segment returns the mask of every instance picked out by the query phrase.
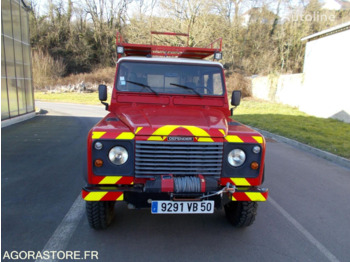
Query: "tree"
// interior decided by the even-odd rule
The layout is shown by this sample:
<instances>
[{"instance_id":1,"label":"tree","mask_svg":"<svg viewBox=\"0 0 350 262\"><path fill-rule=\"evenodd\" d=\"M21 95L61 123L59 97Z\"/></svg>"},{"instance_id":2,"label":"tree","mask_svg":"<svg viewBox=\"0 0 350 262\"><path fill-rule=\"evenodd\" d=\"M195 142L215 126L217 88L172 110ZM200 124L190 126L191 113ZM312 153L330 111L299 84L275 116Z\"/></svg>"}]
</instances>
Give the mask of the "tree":
<instances>
[{"instance_id":1,"label":"tree","mask_svg":"<svg viewBox=\"0 0 350 262\"><path fill-rule=\"evenodd\" d=\"M32 0L32 9L30 17L31 37L32 49L39 50L65 65L66 74L88 72L96 68L114 65L116 57L115 50L115 38L117 30L122 33L127 42L150 44L151 40L150 31L167 31L189 34L189 41L183 36L172 37L159 35L153 35L153 44L175 45L203 47L207 46L215 39L223 37L223 62L228 69L250 74L289 73L301 72L303 63L305 43L299 41L303 37L343 22L350 21L350 10L335 11L322 9L320 3L316 0L302 0L296 1L280 0L276 1L266 0L167 0L160 1L154 0L85 0L80 2L71 0L49 0L45 8L40 8L38 0ZM317 16L334 17L334 19L318 20ZM131 1L135 10L129 10Z\"/></svg>"}]
</instances>

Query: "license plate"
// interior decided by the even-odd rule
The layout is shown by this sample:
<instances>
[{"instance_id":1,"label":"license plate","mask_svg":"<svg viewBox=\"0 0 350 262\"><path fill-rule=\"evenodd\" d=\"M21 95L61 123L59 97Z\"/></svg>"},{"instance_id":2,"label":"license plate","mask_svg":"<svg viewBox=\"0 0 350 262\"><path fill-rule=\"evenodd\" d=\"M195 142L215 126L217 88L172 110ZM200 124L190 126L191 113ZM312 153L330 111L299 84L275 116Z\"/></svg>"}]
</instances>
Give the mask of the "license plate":
<instances>
[{"instance_id":1,"label":"license plate","mask_svg":"<svg viewBox=\"0 0 350 262\"><path fill-rule=\"evenodd\" d=\"M212 200L210 201L152 201L152 205L151 210L152 214L209 214L214 212L214 201Z\"/></svg>"}]
</instances>

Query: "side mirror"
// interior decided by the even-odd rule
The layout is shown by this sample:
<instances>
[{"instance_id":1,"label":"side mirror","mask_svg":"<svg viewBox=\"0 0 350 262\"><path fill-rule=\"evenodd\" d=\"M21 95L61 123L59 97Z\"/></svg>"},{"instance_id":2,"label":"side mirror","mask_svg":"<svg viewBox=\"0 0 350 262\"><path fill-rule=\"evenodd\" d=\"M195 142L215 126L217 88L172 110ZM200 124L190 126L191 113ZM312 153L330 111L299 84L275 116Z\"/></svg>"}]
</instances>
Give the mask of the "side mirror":
<instances>
[{"instance_id":1,"label":"side mirror","mask_svg":"<svg viewBox=\"0 0 350 262\"><path fill-rule=\"evenodd\" d=\"M105 85L99 85L98 89L99 95L99 99L102 103L102 101L106 101L107 99L107 86Z\"/></svg>"},{"instance_id":2,"label":"side mirror","mask_svg":"<svg viewBox=\"0 0 350 262\"><path fill-rule=\"evenodd\" d=\"M237 90L233 91L231 99L231 104L232 106L236 106L240 105L241 97L241 92L240 90Z\"/></svg>"},{"instance_id":3,"label":"side mirror","mask_svg":"<svg viewBox=\"0 0 350 262\"><path fill-rule=\"evenodd\" d=\"M109 105L107 104L109 103L103 102L107 100L107 86L105 85L99 85L98 89L99 95L99 99L104 106L105 104L105 109L108 110Z\"/></svg>"}]
</instances>

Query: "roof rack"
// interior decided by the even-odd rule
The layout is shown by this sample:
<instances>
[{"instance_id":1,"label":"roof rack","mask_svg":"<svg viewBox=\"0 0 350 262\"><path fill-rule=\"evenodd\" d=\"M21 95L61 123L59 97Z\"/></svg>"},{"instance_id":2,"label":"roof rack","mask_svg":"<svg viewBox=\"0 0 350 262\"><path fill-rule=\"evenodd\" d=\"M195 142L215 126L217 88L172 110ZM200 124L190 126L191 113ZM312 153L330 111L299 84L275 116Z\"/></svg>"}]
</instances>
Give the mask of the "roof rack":
<instances>
[{"instance_id":1,"label":"roof rack","mask_svg":"<svg viewBox=\"0 0 350 262\"><path fill-rule=\"evenodd\" d=\"M156 32L152 31L151 34L151 45L126 43L123 38L121 34L117 31L116 40L118 59L122 57L123 53L126 56L156 56L185 58L198 59L203 59L208 57L214 54L214 59L218 60L222 58L221 49L222 51L222 37L216 40L206 47L202 48L198 47L188 47L189 38L189 34L168 32ZM187 36L187 46L183 47L177 46L153 45L152 42L152 35L156 35L181 36ZM216 48L213 46L219 46Z\"/></svg>"}]
</instances>

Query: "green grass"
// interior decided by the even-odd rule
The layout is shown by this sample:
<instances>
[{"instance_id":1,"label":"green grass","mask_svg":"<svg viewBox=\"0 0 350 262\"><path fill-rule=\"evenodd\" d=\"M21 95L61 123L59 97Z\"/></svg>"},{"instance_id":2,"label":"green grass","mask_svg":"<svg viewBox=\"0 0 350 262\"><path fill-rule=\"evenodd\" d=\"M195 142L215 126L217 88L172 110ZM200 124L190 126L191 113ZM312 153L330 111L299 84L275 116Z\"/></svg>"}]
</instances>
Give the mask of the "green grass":
<instances>
[{"instance_id":1,"label":"green grass","mask_svg":"<svg viewBox=\"0 0 350 262\"><path fill-rule=\"evenodd\" d=\"M280 104L263 101L254 100L248 99L250 100L243 100L238 108L234 111L234 119L245 124L296 140L303 143L329 152L350 159L350 124L332 119L326 119L314 117L301 112L297 109L292 107Z\"/></svg>"},{"instance_id":2,"label":"green grass","mask_svg":"<svg viewBox=\"0 0 350 262\"><path fill-rule=\"evenodd\" d=\"M53 93L35 92L34 96L36 101L37 100L44 101L56 102L77 103L82 104L99 105L101 104L98 98L98 94L97 92L93 93Z\"/></svg>"}]
</instances>

